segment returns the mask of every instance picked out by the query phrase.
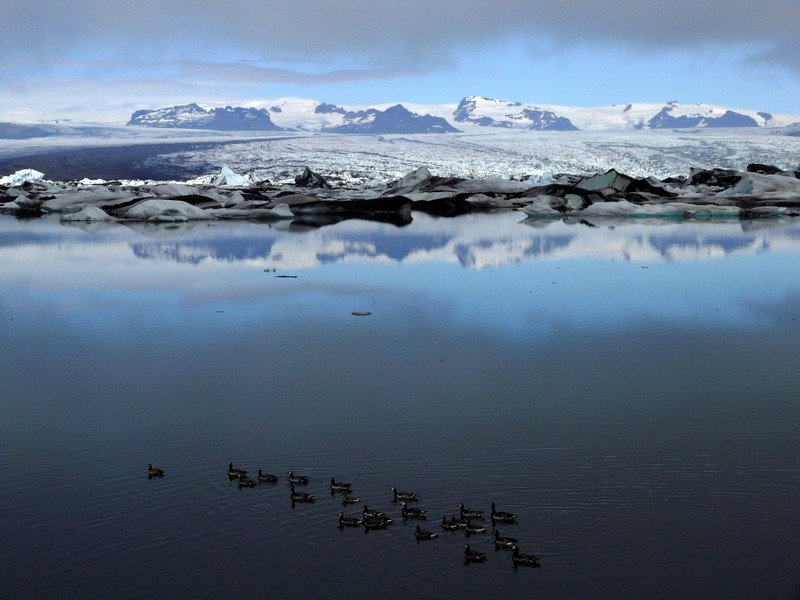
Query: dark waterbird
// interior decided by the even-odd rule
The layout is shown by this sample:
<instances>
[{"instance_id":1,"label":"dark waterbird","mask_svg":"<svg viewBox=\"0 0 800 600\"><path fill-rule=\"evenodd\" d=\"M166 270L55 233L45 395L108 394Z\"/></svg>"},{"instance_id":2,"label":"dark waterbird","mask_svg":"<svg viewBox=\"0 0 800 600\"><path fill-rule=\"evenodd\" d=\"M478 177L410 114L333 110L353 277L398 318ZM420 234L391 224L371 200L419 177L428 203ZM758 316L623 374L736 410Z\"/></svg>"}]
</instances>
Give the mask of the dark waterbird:
<instances>
[{"instance_id":1,"label":"dark waterbird","mask_svg":"<svg viewBox=\"0 0 800 600\"><path fill-rule=\"evenodd\" d=\"M402 509L401 513L404 519L413 518L417 519L426 520L425 511L419 508L409 508L405 500L402 504Z\"/></svg>"},{"instance_id":2,"label":"dark waterbird","mask_svg":"<svg viewBox=\"0 0 800 600\"><path fill-rule=\"evenodd\" d=\"M293 471L288 471L288 479L291 484L302 484L304 485L309 483L309 478L306 476L294 475Z\"/></svg>"},{"instance_id":3,"label":"dark waterbird","mask_svg":"<svg viewBox=\"0 0 800 600\"><path fill-rule=\"evenodd\" d=\"M430 540L438 537L438 534L432 531L426 530L421 529L417 524L415 532L415 539L418 541L426 540Z\"/></svg>"},{"instance_id":4,"label":"dark waterbird","mask_svg":"<svg viewBox=\"0 0 800 600\"><path fill-rule=\"evenodd\" d=\"M262 482L266 482L273 483L278 481L278 477L276 475L263 473L259 467L258 472L258 481Z\"/></svg>"},{"instance_id":5,"label":"dark waterbird","mask_svg":"<svg viewBox=\"0 0 800 600\"><path fill-rule=\"evenodd\" d=\"M246 475L247 471L233 467L232 462L229 462L228 471L228 475L229 479L238 479L240 475Z\"/></svg>"},{"instance_id":6,"label":"dark waterbird","mask_svg":"<svg viewBox=\"0 0 800 600\"><path fill-rule=\"evenodd\" d=\"M415 492L405 491L398 491L393 485L390 489L393 491L394 501L417 501L417 495Z\"/></svg>"},{"instance_id":7,"label":"dark waterbird","mask_svg":"<svg viewBox=\"0 0 800 600\"><path fill-rule=\"evenodd\" d=\"M238 485L239 489L246 487L249 488L254 488L257 483L256 481L243 474L238 477Z\"/></svg>"},{"instance_id":8,"label":"dark waterbird","mask_svg":"<svg viewBox=\"0 0 800 600\"><path fill-rule=\"evenodd\" d=\"M493 523L499 522L510 523L516 523L516 515L512 513L508 512L501 511L497 511L494 502L492 502L491 509L491 519Z\"/></svg>"},{"instance_id":9,"label":"dark waterbird","mask_svg":"<svg viewBox=\"0 0 800 600\"><path fill-rule=\"evenodd\" d=\"M331 477L330 488L332 492L350 492L352 484L351 483L337 482L334 477Z\"/></svg>"},{"instance_id":10,"label":"dark waterbird","mask_svg":"<svg viewBox=\"0 0 800 600\"><path fill-rule=\"evenodd\" d=\"M309 493L295 490L294 485L291 485L291 497L292 503L299 502L311 503L315 502L314 496Z\"/></svg>"},{"instance_id":11,"label":"dark waterbird","mask_svg":"<svg viewBox=\"0 0 800 600\"><path fill-rule=\"evenodd\" d=\"M539 567L539 557L532 554L525 553L521 553L516 545L514 545L512 559L514 566L522 566Z\"/></svg>"},{"instance_id":12,"label":"dark waterbird","mask_svg":"<svg viewBox=\"0 0 800 600\"><path fill-rule=\"evenodd\" d=\"M464 504L460 502L459 506L460 510L460 515L462 520L467 519L483 519L483 511L474 509L465 508Z\"/></svg>"},{"instance_id":13,"label":"dark waterbird","mask_svg":"<svg viewBox=\"0 0 800 600\"><path fill-rule=\"evenodd\" d=\"M338 525L341 530L345 527L357 527L363 524L362 520L356 517L346 516L342 512L338 512Z\"/></svg>"},{"instance_id":14,"label":"dark waterbird","mask_svg":"<svg viewBox=\"0 0 800 600\"><path fill-rule=\"evenodd\" d=\"M499 530L495 530L494 544L496 549L512 549L518 541L518 539L511 537L505 537L501 536Z\"/></svg>"},{"instance_id":15,"label":"dark waterbird","mask_svg":"<svg viewBox=\"0 0 800 600\"><path fill-rule=\"evenodd\" d=\"M352 504L359 503L360 499L350 494L345 493L342 498L342 502L343 506L348 506L346 505Z\"/></svg>"},{"instance_id":16,"label":"dark waterbird","mask_svg":"<svg viewBox=\"0 0 800 600\"><path fill-rule=\"evenodd\" d=\"M446 531L455 531L463 528L461 524L457 522L453 521L448 521L446 516L442 516L441 528Z\"/></svg>"},{"instance_id":17,"label":"dark waterbird","mask_svg":"<svg viewBox=\"0 0 800 600\"><path fill-rule=\"evenodd\" d=\"M153 467L153 464L148 464L147 469L148 478L159 477L163 477L165 473L163 469L157 467Z\"/></svg>"},{"instance_id":18,"label":"dark waterbird","mask_svg":"<svg viewBox=\"0 0 800 600\"><path fill-rule=\"evenodd\" d=\"M476 563L483 563L488 559L484 553L470 549L470 545L468 543L464 545L464 559L465 563L475 562Z\"/></svg>"}]
</instances>

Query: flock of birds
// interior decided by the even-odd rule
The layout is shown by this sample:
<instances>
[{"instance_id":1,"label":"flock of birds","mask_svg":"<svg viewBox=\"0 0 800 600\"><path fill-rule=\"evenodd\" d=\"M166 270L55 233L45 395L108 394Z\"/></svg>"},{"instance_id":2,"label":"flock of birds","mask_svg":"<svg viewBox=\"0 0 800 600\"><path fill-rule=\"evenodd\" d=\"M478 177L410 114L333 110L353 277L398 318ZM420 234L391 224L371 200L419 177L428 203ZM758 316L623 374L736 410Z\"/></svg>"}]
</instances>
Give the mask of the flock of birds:
<instances>
[{"instance_id":1,"label":"flock of birds","mask_svg":"<svg viewBox=\"0 0 800 600\"><path fill-rule=\"evenodd\" d=\"M501 536L496 524L515 524L518 518L515 514L498 510L492 501L490 516L496 550L510 550L514 567L522 566L539 567L540 556L519 551L517 538ZM487 533L487 528L476 521L485 522L484 511L466 507L460 502L458 519L453 513L449 519L443 515L440 526L442 530L451 532L463 530L467 536ZM394 522L386 513L363 505L360 517L345 515L343 511L338 512L338 528L361 527L366 531L385 529ZM424 509L408 504L419 501L416 492L398 490L392 486L393 502L401 504L401 515L404 521L411 519L424 521L428 518ZM256 480L249 477L246 471L235 467L229 462L227 474L230 482L235 482L240 489L256 487L260 483L277 483L281 478L258 469ZM312 503L316 500L313 494L295 488L309 483L308 477L288 471L287 477L291 492L292 507L297 503ZM331 476L330 493L341 495L344 507L362 502L352 494L352 484L337 481ZM469 543L465 543L463 555L464 563L482 563L487 561L486 554L470 547ZM414 535L417 542L435 539L439 534L417 524ZM148 463L147 470L148 479L164 477L165 471Z\"/></svg>"}]
</instances>

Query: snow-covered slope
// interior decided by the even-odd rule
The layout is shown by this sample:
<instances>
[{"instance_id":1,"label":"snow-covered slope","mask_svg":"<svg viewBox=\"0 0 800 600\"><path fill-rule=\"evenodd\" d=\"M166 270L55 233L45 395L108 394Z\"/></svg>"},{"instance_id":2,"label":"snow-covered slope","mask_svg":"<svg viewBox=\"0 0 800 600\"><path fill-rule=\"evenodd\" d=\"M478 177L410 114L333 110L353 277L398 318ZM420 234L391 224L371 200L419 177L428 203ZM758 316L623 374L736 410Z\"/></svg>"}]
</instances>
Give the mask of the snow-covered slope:
<instances>
[{"instance_id":1,"label":"snow-covered slope","mask_svg":"<svg viewBox=\"0 0 800 600\"><path fill-rule=\"evenodd\" d=\"M414 133L452 133L458 131L444 117L414 113L399 103L383 109L375 107L348 109L335 105L300 99L290 99L269 104L269 107L229 107L206 110L195 103L152 110L142 110L134 113L127 124L148 127L221 130L270 131L285 129L331 133L381 134Z\"/></svg>"},{"instance_id":2,"label":"snow-covered slope","mask_svg":"<svg viewBox=\"0 0 800 600\"><path fill-rule=\"evenodd\" d=\"M182 105L152 110L142 110L134 112L127 125L137 126L169 128L200 129L230 131L274 131L282 129L271 121L269 113L263 109L235 107L229 106L207 110L194 103Z\"/></svg>"},{"instance_id":3,"label":"snow-covered slope","mask_svg":"<svg viewBox=\"0 0 800 600\"><path fill-rule=\"evenodd\" d=\"M674 101L663 103L632 103L589 108L533 104L468 95L457 104L425 105L413 103L339 106L311 99L286 98L251 103L247 108L231 107L204 109L195 103L152 110L135 112L128 124L152 127L168 127L190 129L265 131L285 129L305 132L380 134L443 133L461 130L472 131L488 128L522 129L538 131L612 131L644 129L745 128L776 128L800 122L800 115L775 115L762 111L705 104L684 104Z\"/></svg>"}]
</instances>

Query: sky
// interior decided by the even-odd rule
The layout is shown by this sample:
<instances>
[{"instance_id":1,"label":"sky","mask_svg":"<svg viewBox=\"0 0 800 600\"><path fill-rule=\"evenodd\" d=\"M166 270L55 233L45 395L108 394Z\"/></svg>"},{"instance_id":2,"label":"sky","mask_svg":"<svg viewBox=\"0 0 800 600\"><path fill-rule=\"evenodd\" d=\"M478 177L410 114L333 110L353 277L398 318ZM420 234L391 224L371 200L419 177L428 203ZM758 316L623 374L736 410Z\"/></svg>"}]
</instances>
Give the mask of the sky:
<instances>
[{"instance_id":1,"label":"sky","mask_svg":"<svg viewBox=\"0 0 800 600\"><path fill-rule=\"evenodd\" d=\"M697 102L783 114L800 114L800 0L592 0L336 0L70 0L0 0L0 121L27 122L66 119L124 123L133 111L194 102L202 106L245 105L287 97L304 97L346 106L383 103L456 104L463 96L478 95L533 104L597 107L630 102Z\"/></svg>"}]
</instances>

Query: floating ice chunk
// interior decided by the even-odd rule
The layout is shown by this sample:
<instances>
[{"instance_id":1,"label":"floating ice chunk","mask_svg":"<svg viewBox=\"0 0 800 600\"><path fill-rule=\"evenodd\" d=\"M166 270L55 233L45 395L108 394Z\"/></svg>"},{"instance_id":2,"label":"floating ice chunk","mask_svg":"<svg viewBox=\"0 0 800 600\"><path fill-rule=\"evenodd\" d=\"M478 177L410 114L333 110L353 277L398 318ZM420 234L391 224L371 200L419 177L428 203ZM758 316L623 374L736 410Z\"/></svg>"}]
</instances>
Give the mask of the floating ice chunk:
<instances>
[{"instance_id":1,"label":"floating ice chunk","mask_svg":"<svg viewBox=\"0 0 800 600\"><path fill-rule=\"evenodd\" d=\"M209 219L210 215L205 211L186 202L178 200L152 200L146 200L130 208L125 214L126 218L142 220L173 222L179 222L183 221Z\"/></svg>"},{"instance_id":2,"label":"floating ice chunk","mask_svg":"<svg viewBox=\"0 0 800 600\"><path fill-rule=\"evenodd\" d=\"M35 182L43 180L44 174L33 169L22 169L24 170L19 170L12 174L4 177L0 177L0 185L9 186L18 186L28 182Z\"/></svg>"},{"instance_id":3,"label":"floating ice chunk","mask_svg":"<svg viewBox=\"0 0 800 600\"><path fill-rule=\"evenodd\" d=\"M533 201L520 209L523 212L532 217L543 218L561 218L565 214L553 207L558 206L563 206L563 199L552 195L542 195L534 197Z\"/></svg>"},{"instance_id":4,"label":"floating ice chunk","mask_svg":"<svg viewBox=\"0 0 800 600\"><path fill-rule=\"evenodd\" d=\"M74 213L65 214L61 216L61 221L107 221L114 220L112 217L99 208L94 206L88 206Z\"/></svg>"},{"instance_id":5,"label":"floating ice chunk","mask_svg":"<svg viewBox=\"0 0 800 600\"><path fill-rule=\"evenodd\" d=\"M782 175L767 175L747 172L743 174L739 182L731 188L721 191L716 195L725 197L742 195L769 198L780 198L789 197L796 198L800 193L800 180L794 177Z\"/></svg>"},{"instance_id":6,"label":"floating ice chunk","mask_svg":"<svg viewBox=\"0 0 800 600\"><path fill-rule=\"evenodd\" d=\"M223 185L228 186L246 186L250 184L250 179L246 176L235 174L226 164L222 169L220 174L214 181L214 185L221 186Z\"/></svg>"},{"instance_id":7,"label":"floating ice chunk","mask_svg":"<svg viewBox=\"0 0 800 600\"><path fill-rule=\"evenodd\" d=\"M251 177L237 174L227 165L224 165L218 175L205 175L186 181L186 185L230 186L236 187L243 186L248 186L252 184Z\"/></svg>"},{"instance_id":8,"label":"floating ice chunk","mask_svg":"<svg viewBox=\"0 0 800 600\"><path fill-rule=\"evenodd\" d=\"M76 183L82 186L89 186L102 185L108 182L103 179L97 179L83 178Z\"/></svg>"},{"instance_id":9,"label":"floating ice chunk","mask_svg":"<svg viewBox=\"0 0 800 600\"><path fill-rule=\"evenodd\" d=\"M284 203L277 204L271 211L271 214L277 217L284 219L290 219L294 217L294 215L291 210L288 204Z\"/></svg>"}]
</instances>

